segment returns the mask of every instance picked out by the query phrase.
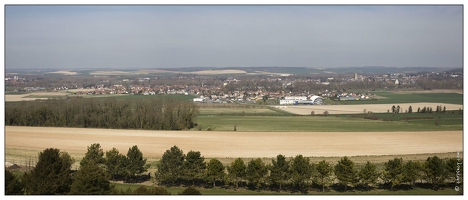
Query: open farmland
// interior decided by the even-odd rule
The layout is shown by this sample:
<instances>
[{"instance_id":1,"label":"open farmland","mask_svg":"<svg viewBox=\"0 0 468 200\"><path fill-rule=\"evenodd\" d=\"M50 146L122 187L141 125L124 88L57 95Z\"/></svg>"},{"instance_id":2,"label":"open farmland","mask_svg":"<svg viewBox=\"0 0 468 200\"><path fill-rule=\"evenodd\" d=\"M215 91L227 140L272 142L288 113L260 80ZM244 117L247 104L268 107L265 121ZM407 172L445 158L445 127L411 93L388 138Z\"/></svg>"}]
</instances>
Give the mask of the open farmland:
<instances>
[{"instance_id":1,"label":"open farmland","mask_svg":"<svg viewBox=\"0 0 468 200\"><path fill-rule=\"evenodd\" d=\"M254 157L274 157L280 154L291 156L301 154L305 156L345 156L368 155L388 155L411 154L457 152L463 150L463 131L400 132L271 132L228 132L206 131L156 131L74 128L36 127L24 127L6 126L5 131L5 138L6 158L9 158L9 150L20 149L39 152L47 148L56 148L74 155L79 154L84 155L88 145L99 142L104 150L109 150L114 147L124 152L133 145L137 145L146 157L160 157L166 150L175 145L186 151L192 150L199 151L207 158L214 157L241 157L245 158Z\"/></svg>"},{"instance_id":2,"label":"open farmland","mask_svg":"<svg viewBox=\"0 0 468 200\"><path fill-rule=\"evenodd\" d=\"M323 114L326 110L330 114L357 114L370 112L375 113L386 113L391 110L392 106L399 106L404 110L402 111L408 110L409 106L412 106L413 112L416 112L418 108L428 107L432 107L435 111L436 106L445 106L447 110L456 110L463 109L463 105L456 104L440 103L431 103L420 102L416 103L410 103L378 104L370 104L348 105L314 105L312 106L308 105L304 106L300 105L294 106L276 106L285 111L296 114L301 115L310 115L312 111L316 114Z\"/></svg>"}]
</instances>

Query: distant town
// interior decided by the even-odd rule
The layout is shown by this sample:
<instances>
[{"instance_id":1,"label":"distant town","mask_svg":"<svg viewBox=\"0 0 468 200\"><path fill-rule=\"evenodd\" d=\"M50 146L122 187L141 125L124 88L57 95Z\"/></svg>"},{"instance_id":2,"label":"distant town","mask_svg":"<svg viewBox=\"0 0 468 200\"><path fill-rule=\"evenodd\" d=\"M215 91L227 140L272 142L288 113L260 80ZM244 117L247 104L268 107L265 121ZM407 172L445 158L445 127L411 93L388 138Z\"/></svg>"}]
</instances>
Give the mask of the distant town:
<instances>
[{"instance_id":1,"label":"distant town","mask_svg":"<svg viewBox=\"0 0 468 200\"><path fill-rule=\"evenodd\" d=\"M397 90L423 90L446 89L463 89L463 69L455 69L430 71L391 73L369 73L363 72L298 74L288 73L267 73L263 67L263 73L248 74L238 73L232 69L225 74L220 70L216 74L216 69L210 70L211 74L174 72L168 74L154 73L138 74L132 73L108 74L103 73L96 75L90 74L68 73L6 73L5 78L5 94L36 92L34 91L51 92L70 91L70 96L81 97L85 95L192 95L194 102L207 103L250 103L273 104L322 104L322 99L329 99L342 101L365 100L373 99L373 91L380 90L392 91Z\"/></svg>"}]
</instances>

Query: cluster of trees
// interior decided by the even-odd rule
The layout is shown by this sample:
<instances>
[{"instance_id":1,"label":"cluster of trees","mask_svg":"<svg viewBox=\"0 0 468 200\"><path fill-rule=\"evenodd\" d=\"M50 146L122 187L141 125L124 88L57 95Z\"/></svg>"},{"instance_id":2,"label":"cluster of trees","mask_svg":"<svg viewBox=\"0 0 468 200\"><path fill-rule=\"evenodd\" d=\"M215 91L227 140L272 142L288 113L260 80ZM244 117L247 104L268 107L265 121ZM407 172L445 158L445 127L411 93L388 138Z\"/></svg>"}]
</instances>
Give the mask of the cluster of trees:
<instances>
[{"instance_id":1,"label":"cluster of trees","mask_svg":"<svg viewBox=\"0 0 468 200\"><path fill-rule=\"evenodd\" d=\"M260 159L252 159L246 163L239 157L225 167L218 159L211 159L206 164L199 151L191 151L186 155L176 145L165 152L158 165L158 170L155 174L156 179L160 185L172 186L185 185L211 186L216 188L216 183L231 185L236 188L245 187L256 190L270 189L279 191L283 190L300 191L305 193L309 190L315 188L323 191L330 186L344 187L348 191L348 187L361 188L368 190L379 185L379 178L383 186L393 190L395 186L406 184L414 188L416 180L424 181L432 185L435 190L445 184L447 180L452 181L456 179L457 164L461 162L454 158L444 161L436 156L427 158L425 162L412 161L404 162L402 158L396 158L385 163L385 169L379 171L376 164L369 162L358 168L348 157L344 157L334 165L324 160L317 163L311 163L309 159L300 155L288 159L282 155L278 155L270 164L266 164Z\"/></svg>"},{"instance_id":2,"label":"cluster of trees","mask_svg":"<svg viewBox=\"0 0 468 200\"><path fill-rule=\"evenodd\" d=\"M116 99L112 98L96 99L71 98L73 99L57 99L41 101L36 101L16 103L10 103L5 108L5 125L30 126L78 127L91 128L139 129L162 130L181 130L193 128L195 124L193 121L199 110L193 102L170 99Z\"/></svg>"},{"instance_id":3,"label":"cluster of trees","mask_svg":"<svg viewBox=\"0 0 468 200\"><path fill-rule=\"evenodd\" d=\"M106 157L104 157L104 153L99 144L92 144L83 158L80 162L80 167L76 172L71 168L75 160L67 153L54 148L49 148L39 153L38 161L34 169L24 174L21 179L17 178L10 172L6 170L6 194L21 194L42 195L59 194L57 195L76 194L141 194L143 189L132 191L119 191L112 187L110 180L119 180L114 177L124 178L126 180L137 180L143 172L146 172L149 166L137 146L130 147L126 156L122 155L115 148L105 153ZM163 188L155 188L146 190L146 194L167 194L168 192Z\"/></svg>"}]
</instances>

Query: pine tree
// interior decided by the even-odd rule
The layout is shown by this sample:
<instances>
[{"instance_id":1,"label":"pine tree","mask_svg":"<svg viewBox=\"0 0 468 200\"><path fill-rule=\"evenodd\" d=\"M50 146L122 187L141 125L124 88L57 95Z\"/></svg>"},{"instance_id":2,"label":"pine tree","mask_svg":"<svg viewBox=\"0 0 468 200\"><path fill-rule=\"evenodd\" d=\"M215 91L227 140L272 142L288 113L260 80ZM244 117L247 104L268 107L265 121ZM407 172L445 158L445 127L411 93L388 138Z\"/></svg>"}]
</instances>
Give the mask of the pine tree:
<instances>
[{"instance_id":1,"label":"pine tree","mask_svg":"<svg viewBox=\"0 0 468 200\"><path fill-rule=\"evenodd\" d=\"M424 169L427 179L427 181L433 185L433 189L436 190L442 185L447 177L446 169L446 165L445 162L436 156L432 157L428 157L425 163Z\"/></svg>"},{"instance_id":2,"label":"pine tree","mask_svg":"<svg viewBox=\"0 0 468 200\"><path fill-rule=\"evenodd\" d=\"M74 161L67 152L62 152L58 149L53 148L49 148L39 153L38 161L34 169L30 172L23 175L22 183L24 183L25 189L26 194L37 195L53 195L51 194L61 195L68 194L72 183L72 179L70 173L72 165Z\"/></svg>"},{"instance_id":3,"label":"pine tree","mask_svg":"<svg viewBox=\"0 0 468 200\"><path fill-rule=\"evenodd\" d=\"M80 166L80 168L74 177L74 180L71 186L70 194L83 195L103 195L110 194L112 188L109 180L109 176L105 169L98 164L91 161L84 164Z\"/></svg>"},{"instance_id":4,"label":"pine tree","mask_svg":"<svg viewBox=\"0 0 468 200\"><path fill-rule=\"evenodd\" d=\"M205 176L208 182L214 181L213 182L213 188L216 187L216 180L219 179L223 179L225 175L225 168L221 162L217 159L211 159L208 163L206 169L206 174Z\"/></svg>"},{"instance_id":5,"label":"pine tree","mask_svg":"<svg viewBox=\"0 0 468 200\"><path fill-rule=\"evenodd\" d=\"M352 185L356 183L358 181L357 177L357 173L355 169L354 168L354 162L349 159L349 158L345 156L335 165L335 169L334 171L337 178L340 182L342 184L345 186L345 190L347 190L347 186L350 184Z\"/></svg>"},{"instance_id":6,"label":"pine tree","mask_svg":"<svg viewBox=\"0 0 468 200\"><path fill-rule=\"evenodd\" d=\"M330 182L331 180L331 176L333 172L333 168L329 163L324 160L322 160L316 165L317 177L318 178L320 183L322 186L322 193L323 191L324 193L326 184Z\"/></svg>"},{"instance_id":7,"label":"pine tree","mask_svg":"<svg viewBox=\"0 0 468 200\"><path fill-rule=\"evenodd\" d=\"M23 189L24 186L23 185L21 181L20 183L20 178L16 177L13 173L8 170L5 170L5 194L8 195L20 195L24 194Z\"/></svg>"},{"instance_id":8,"label":"pine tree","mask_svg":"<svg viewBox=\"0 0 468 200\"><path fill-rule=\"evenodd\" d=\"M105 164L107 171L111 176L112 180L114 180L118 177L127 177L128 175L127 170L126 172L126 167L128 164L128 160L126 156L122 154L120 154L118 150L115 148L111 149L113 150L107 151L106 152L106 160Z\"/></svg>"},{"instance_id":9,"label":"pine tree","mask_svg":"<svg viewBox=\"0 0 468 200\"><path fill-rule=\"evenodd\" d=\"M292 181L295 187L297 187L301 192L306 193L307 193L308 189L308 182L310 179L312 175L313 169L310 163L310 162L309 158L306 158L301 155L296 155L291 162L291 175Z\"/></svg>"},{"instance_id":10,"label":"pine tree","mask_svg":"<svg viewBox=\"0 0 468 200\"><path fill-rule=\"evenodd\" d=\"M80 165L84 165L87 162L92 162L96 164L105 164L106 160L103 156L104 156L104 152L99 143L95 143L90 146L88 146L87 150L88 150L83 159L81 160Z\"/></svg>"},{"instance_id":11,"label":"pine tree","mask_svg":"<svg viewBox=\"0 0 468 200\"><path fill-rule=\"evenodd\" d=\"M268 170L267 168L260 158L258 158L248 162L246 172L246 177L250 184L251 184L258 190L263 183L265 182L267 174L268 174Z\"/></svg>"},{"instance_id":12,"label":"pine tree","mask_svg":"<svg viewBox=\"0 0 468 200\"><path fill-rule=\"evenodd\" d=\"M147 158L143 158L143 155L136 145L131 148L129 148L127 155L128 162L126 166L126 168L128 172L131 177L135 177L136 175L140 175L141 173L146 172L149 167L146 163Z\"/></svg>"},{"instance_id":13,"label":"pine tree","mask_svg":"<svg viewBox=\"0 0 468 200\"><path fill-rule=\"evenodd\" d=\"M286 160L285 156L281 155L281 154L277 156L276 160L272 159L272 164L270 167L270 174L269 178L271 182L275 184L279 184L279 191L281 191L283 183L287 181L291 176L291 172L289 168L290 162L291 161L286 161Z\"/></svg>"},{"instance_id":14,"label":"pine tree","mask_svg":"<svg viewBox=\"0 0 468 200\"><path fill-rule=\"evenodd\" d=\"M391 184L391 188L389 189L393 190L393 187L400 184L402 180L403 166L403 159L401 158L395 158L392 160L387 161L389 162L384 163L385 169L382 174L382 178L386 181L384 182L388 182Z\"/></svg>"},{"instance_id":15,"label":"pine tree","mask_svg":"<svg viewBox=\"0 0 468 200\"><path fill-rule=\"evenodd\" d=\"M245 179L246 175L246 168L247 168L244 162L241 158L237 158L232 162L230 166L228 166L228 174L231 180L235 183L236 187L237 190L238 188L238 184Z\"/></svg>"},{"instance_id":16,"label":"pine tree","mask_svg":"<svg viewBox=\"0 0 468 200\"><path fill-rule=\"evenodd\" d=\"M370 185L375 184L379 176L379 174L376 169L376 165L368 161L367 161L365 165L359 172L359 179L363 185L365 185L369 190Z\"/></svg>"},{"instance_id":17,"label":"pine tree","mask_svg":"<svg viewBox=\"0 0 468 200\"><path fill-rule=\"evenodd\" d=\"M420 173L422 169L420 163L417 161L413 161L409 160L403 167L403 176L402 181L404 182L408 182L413 189L414 189L416 180L418 180L420 177Z\"/></svg>"},{"instance_id":18,"label":"pine tree","mask_svg":"<svg viewBox=\"0 0 468 200\"><path fill-rule=\"evenodd\" d=\"M182 177L182 168L185 158L185 154L184 156L183 151L176 146L174 146L169 149L171 150L166 150L157 166L157 172L155 172L156 179L160 182L159 183L171 185L175 185L177 181L179 181Z\"/></svg>"},{"instance_id":19,"label":"pine tree","mask_svg":"<svg viewBox=\"0 0 468 200\"><path fill-rule=\"evenodd\" d=\"M203 175L206 168L206 164L204 161L204 157L202 157L200 152L198 151L189 151L186 156L185 160L183 164L183 171L185 179L192 181L192 186L196 185L195 184L195 179L201 178Z\"/></svg>"}]
</instances>

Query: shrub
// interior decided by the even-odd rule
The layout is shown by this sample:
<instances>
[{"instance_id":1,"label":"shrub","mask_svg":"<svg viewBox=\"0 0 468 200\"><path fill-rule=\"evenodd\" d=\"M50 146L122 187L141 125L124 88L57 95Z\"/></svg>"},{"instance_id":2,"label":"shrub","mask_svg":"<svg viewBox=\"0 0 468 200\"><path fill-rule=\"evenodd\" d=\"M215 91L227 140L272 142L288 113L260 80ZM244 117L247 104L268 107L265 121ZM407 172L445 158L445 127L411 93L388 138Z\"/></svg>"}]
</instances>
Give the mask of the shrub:
<instances>
[{"instance_id":1,"label":"shrub","mask_svg":"<svg viewBox=\"0 0 468 200\"><path fill-rule=\"evenodd\" d=\"M178 194L182 195L201 195L200 191L193 187L189 187L185 189L180 193Z\"/></svg>"}]
</instances>

